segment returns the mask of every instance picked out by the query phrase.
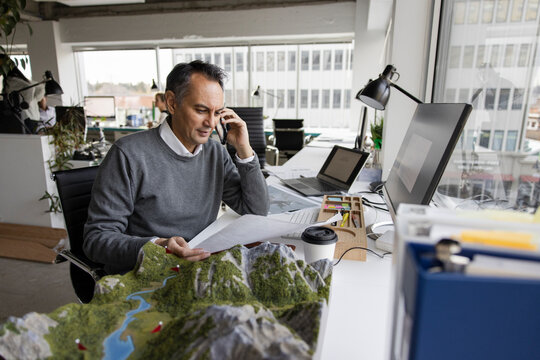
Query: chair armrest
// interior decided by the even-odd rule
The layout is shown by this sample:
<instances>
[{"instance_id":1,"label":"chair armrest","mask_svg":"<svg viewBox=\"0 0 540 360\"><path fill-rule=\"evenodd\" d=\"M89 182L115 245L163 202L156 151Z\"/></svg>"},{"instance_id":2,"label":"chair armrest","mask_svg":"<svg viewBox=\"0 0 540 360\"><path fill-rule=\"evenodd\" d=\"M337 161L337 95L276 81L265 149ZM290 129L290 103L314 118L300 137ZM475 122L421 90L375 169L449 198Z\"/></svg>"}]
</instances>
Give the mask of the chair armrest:
<instances>
[{"instance_id":1,"label":"chair armrest","mask_svg":"<svg viewBox=\"0 0 540 360\"><path fill-rule=\"evenodd\" d=\"M90 275L96 282L102 277L106 275L105 271L99 265L94 263L90 264L75 255L69 250L63 248L57 255L56 263L61 262L67 260L72 264L76 266ZM59 256L65 259L66 260L59 260Z\"/></svg>"},{"instance_id":2,"label":"chair armrest","mask_svg":"<svg viewBox=\"0 0 540 360\"><path fill-rule=\"evenodd\" d=\"M272 165L277 166L279 163L279 150L277 147L270 145L266 145L266 150L271 151L274 153L274 164Z\"/></svg>"}]
</instances>

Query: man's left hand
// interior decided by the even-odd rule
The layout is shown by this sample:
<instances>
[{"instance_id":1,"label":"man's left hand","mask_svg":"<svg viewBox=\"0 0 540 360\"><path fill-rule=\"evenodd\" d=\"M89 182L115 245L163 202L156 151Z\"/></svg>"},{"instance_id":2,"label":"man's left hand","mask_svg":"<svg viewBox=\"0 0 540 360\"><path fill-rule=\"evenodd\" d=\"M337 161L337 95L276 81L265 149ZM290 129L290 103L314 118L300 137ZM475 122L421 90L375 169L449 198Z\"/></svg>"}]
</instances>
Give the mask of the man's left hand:
<instances>
[{"instance_id":1,"label":"man's left hand","mask_svg":"<svg viewBox=\"0 0 540 360\"><path fill-rule=\"evenodd\" d=\"M235 148L240 159L244 159L253 156L253 151L250 145L249 140L249 136L246 123L238 116L235 112L228 108L224 108L221 112L220 116L223 120L222 123L230 126L227 136L227 142Z\"/></svg>"}]
</instances>

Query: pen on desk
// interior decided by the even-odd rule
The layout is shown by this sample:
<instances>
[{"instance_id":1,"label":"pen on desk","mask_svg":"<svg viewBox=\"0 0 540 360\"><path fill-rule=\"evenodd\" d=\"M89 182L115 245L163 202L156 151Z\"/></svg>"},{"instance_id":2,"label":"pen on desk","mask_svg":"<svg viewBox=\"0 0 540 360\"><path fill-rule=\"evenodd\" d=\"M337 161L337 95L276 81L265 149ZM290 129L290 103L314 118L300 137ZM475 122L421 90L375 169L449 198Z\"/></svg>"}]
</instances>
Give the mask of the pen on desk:
<instances>
[{"instance_id":1,"label":"pen on desk","mask_svg":"<svg viewBox=\"0 0 540 360\"><path fill-rule=\"evenodd\" d=\"M348 213L347 211L343 217L340 227L344 227L345 224L348 219L349 215L349 211Z\"/></svg>"}]
</instances>

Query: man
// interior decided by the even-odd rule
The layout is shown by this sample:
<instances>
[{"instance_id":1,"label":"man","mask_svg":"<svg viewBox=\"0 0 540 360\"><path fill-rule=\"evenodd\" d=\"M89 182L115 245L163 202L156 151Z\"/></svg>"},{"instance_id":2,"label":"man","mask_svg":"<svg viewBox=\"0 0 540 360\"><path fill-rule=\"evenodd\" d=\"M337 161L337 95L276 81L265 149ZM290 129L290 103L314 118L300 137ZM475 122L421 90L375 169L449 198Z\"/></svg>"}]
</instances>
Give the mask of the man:
<instances>
[{"instance_id":1,"label":"man","mask_svg":"<svg viewBox=\"0 0 540 360\"><path fill-rule=\"evenodd\" d=\"M200 61L195 61L188 64L178 64L167 77L166 100L170 116L158 127L119 139L112 147L101 165L93 187L85 233L84 250L90 259L105 264L105 270L110 274L127 272L134 267L139 250L149 240L166 247L173 253L185 259L195 261L207 258L210 254L200 249L190 249L186 243L215 220L222 200L238 213L266 215L269 204L266 184L260 169L257 157L250 145L246 123L231 110L224 107L223 84L224 73L220 68ZM231 127L226 140L236 149L236 167L223 145L208 139L220 120Z\"/></svg>"},{"instance_id":2,"label":"man","mask_svg":"<svg viewBox=\"0 0 540 360\"><path fill-rule=\"evenodd\" d=\"M40 119L43 123L45 128L49 128L54 126L56 122L56 113L55 108L47 105L47 99L45 95L38 103L40 115Z\"/></svg>"}]
</instances>

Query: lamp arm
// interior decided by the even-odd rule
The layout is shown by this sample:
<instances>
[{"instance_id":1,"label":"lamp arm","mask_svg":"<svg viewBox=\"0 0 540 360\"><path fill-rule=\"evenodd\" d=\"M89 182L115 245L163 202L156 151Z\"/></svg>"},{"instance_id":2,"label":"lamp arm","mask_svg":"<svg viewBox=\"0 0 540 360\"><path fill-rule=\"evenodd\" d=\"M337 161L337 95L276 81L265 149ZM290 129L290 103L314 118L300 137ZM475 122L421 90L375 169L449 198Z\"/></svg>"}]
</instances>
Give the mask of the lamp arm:
<instances>
[{"instance_id":1,"label":"lamp arm","mask_svg":"<svg viewBox=\"0 0 540 360\"><path fill-rule=\"evenodd\" d=\"M405 90L396 84L391 82L390 81L390 86L394 87L401 92L407 96L411 99L420 104L424 103L423 102L409 93Z\"/></svg>"},{"instance_id":2,"label":"lamp arm","mask_svg":"<svg viewBox=\"0 0 540 360\"><path fill-rule=\"evenodd\" d=\"M17 90L15 90L9 93L11 94L15 93L16 94L34 87L45 83L50 80L48 79L42 81L28 86Z\"/></svg>"},{"instance_id":3,"label":"lamp arm","mask_svg":"<svg viewBox=\"0 0 540 360\"><path fill-rule=\"evenodd\" d=\"M275 98L282 99L282 97L275 95L267 91L260 89L258 90L266 94Z\"/></svg>"}]
</instances>

